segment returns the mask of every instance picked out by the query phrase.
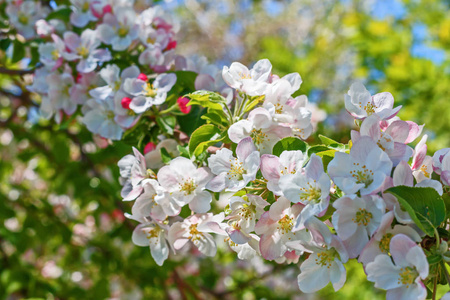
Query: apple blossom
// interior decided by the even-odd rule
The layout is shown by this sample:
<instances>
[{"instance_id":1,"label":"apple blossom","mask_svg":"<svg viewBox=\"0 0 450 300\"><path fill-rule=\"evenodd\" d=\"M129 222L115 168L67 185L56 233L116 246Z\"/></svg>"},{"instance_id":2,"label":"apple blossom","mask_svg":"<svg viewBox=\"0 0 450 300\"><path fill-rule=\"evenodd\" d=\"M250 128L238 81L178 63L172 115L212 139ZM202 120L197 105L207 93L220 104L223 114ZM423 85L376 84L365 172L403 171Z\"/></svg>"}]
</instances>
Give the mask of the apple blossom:
<instances>
[{"instance_id":1,"label":"apple blossom","mask_svg":"<svg viewBox=\"0 0 450 300\"><path fill-rule=\"evenodd\" d=\"M226 83L231 87L235 89L245 93L251 96L263 95L268 87L268 83L269 77L271 73L272 67L271 63L266 59L262 59L255 64L251 70L250 70L245 66L237 62L232 63L230 67L224 66L222 73L223 78Z\"/></svg>"},{"instance_id":2,"label":"apple blossom","mask_svg":"<svg viewBox=\"0 0 450 300\"><path fill-rule=\"evenodd\" d=\"M392 95L387 92L381 93L371 96L368 90L364 86L363 84L357 82L352 84L348 93L345 97L345 106L347 111L354 117L358 119L363 119L373 114L375 114L383 120L389 119L395 116L401 108L401 105L393 109L394 100Z\"/></svg>"},{"instance_id":3,"label":"apple blossom","mask_svg":"<svg viewBox=\"0 0 450 300\"><path fill-rule=\"evenodd\" d=\"M256 178L256 174L260 166L260 154L256 149L250 137L240 141L236 149L237 158L233 157L233 153L229 149L225 148L219 150L208 158L208 164L213 174L217 175L207 184L206 188L215 192L219 192L224 190L229 191L237 191L245 187L248 183Z\"/></svg>"},{"instance_id":4,"label":"apple blossom","mask_svg":"<svg viewBox=\"0 0 450 300\"><path fill-rule=\"evenodd\" d=\"M422 249L413 241L407 236L403 234L398 234L390 240L389 249L392 259L386 254L381 254L376 256L375 260L366 266L367 279L375 283L375 287L387 290L386 299L391 300L400 300L425 299L427 295L427 289L421 280L427 278L429 273L429 266L425 255Z\"/></svg>"},{"instance_id":5,"label":"apple blossom","mask_svg":"<svg viewBox=\"0 0 450 300\"><path fill-rule=\"evenodd\" d=\"M138 37L138 24L136 24L136 13L131 9L123 8L125 9L116 10L114 14L108 13L103 17L103 23L98 26L97 29L98 38L104 43L112 46L112 49L116 51L122 51L126 49L131 45L132 41Z\"/></svg>"},{"instance_id":6,"label":"apple blossom","mask_svg":"<svg viewBox=\"0 0 450 300\"><path fill-rule=\"evenodd\" d=\"M155 261L159 266L162 266L164 262L168 257L169 253L169 248L166 236L169 231L169 226L155 221L151 221L149 222L145 222L137 226L134 230L132 236L132 240L135 245L140 246L149 246L150 248L151 254Z\"/></svg>"},{"instance_id":7,"label":"apple blossom","mask_svg":"<svg viewBox=\"0 0 450 300\"><path fill-rule=\"evenodd\" d=\"M328 173L336 185L347 194L353 194L359 191L363 195L368 195L377 191L382 185L386 177L389 176L392 168L392 163L387 154L379 148L375 142L369 137L361 137L352 147L349 154L336 152L335 156L328 166Z\"/></svg>"}]
</instances>

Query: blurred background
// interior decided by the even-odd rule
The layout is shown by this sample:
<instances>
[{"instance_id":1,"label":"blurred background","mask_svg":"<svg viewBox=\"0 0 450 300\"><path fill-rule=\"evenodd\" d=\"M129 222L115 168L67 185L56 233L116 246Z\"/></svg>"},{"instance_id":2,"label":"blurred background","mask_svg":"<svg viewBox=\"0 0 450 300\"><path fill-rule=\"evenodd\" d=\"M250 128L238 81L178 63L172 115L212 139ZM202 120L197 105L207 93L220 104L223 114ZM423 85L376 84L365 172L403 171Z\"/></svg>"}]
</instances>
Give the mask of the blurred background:
<instances>
[{"instance_id":1,"label":"blurred background","mask_svg":"<svg viewBox=\"0 0 450 300\"><path fill-rule=\"evenodd\" d=\"M131 241L131 233L137 224L123 217L123 212L130 211L130 204L121 202L117 163L119 158L131 152L131 146L119 141L104 149L106 141L94 138L84 127L70 119L57 126L50 122L33 125L27 120L34 116L27 108L33 96L24 88L32 79L28 76L0 74L0 299L312 299L384 299L385 293L366 280L360 265L350 261L346 285L336 294L330 285L315 295L302 295L298 290L296 279L299 269L297 264L284 265L260 260L240 261L224 242L215 258L206 258L193 251L186 258L172 257L161 268L155 264L148 249L134 246ZM158 2L177 17L181 23L177 50L179 54L205 56L220 68L236 60L248 66L263 58L269 58L277 75L299 72L304 82L297 94L306 94L311 102L328 115L317 131L342 142L348 142L352 120L343 109L344 95L353 81L362 81L372 94L385 91L392 92L397 105L403 105L399 117L425 125L424 133L429 135L429 155L439 148L450 147L450 0L317 1L311 0L273 1L227 0L203 1L194 0ZM0 66L7 66L10 62L1 47Z\"/></svg>"}]
</instances>

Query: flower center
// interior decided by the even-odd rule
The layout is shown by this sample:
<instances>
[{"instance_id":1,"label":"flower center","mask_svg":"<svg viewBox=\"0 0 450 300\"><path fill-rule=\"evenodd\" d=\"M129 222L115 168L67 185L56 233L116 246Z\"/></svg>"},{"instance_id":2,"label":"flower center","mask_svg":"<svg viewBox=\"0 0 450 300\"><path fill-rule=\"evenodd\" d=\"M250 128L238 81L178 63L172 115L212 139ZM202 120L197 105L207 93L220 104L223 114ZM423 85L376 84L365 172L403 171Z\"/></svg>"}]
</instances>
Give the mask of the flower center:
<instances>
[{"instance_id":1,"label":"flower center","mask_svg":"<svg viewBox=\"0 0 450 300\"><path fill-rule=\"evenodd\" d=\"M377 108L374 104L370 103L371 102L367 103L364 107L362 107L362 103L360 101L359 103L359 107L365 110L368 116L373 115L371 114L375 113L375 108Z\"/></svg>"},{"instance_id":2,"label":"flower center","mask_svg":"<svg viewBox=\"0 0 450 300\"><path fill-rule=\"evenodd\" d=\"M89 9L89 1L87 1L83 4L82 8L81 8L83 12L87 12Z\"/></svg>"},{"instance_id":3,"label":"flower center","mask_svg":"<svg viewBox=\"0 0 450 300\"><path fill-rule=\"evenodd\" d=\"M246 219L252 219L252 218L256 211L256 206L253 204L243 204L242 208L241 208L239 213L238 214L241 218Z\"/></svg>"},{"instance_id":4,"label":"flower center","mask_svg":"<svg viewBox=\"0 0 450 300\"><path fill-rule=\"evenodd\" d=\"M430 173L428 171L428 167L426 165L422 165L420 168L421 171L423 172L424 176L429 177L430 177Z\"/></svg>"},{"instance_id":5,"label":"flower center","mask_svg":"<svg viewBox=\"0 0 450 300\"><path fill-rule=\"evenodd\" d=\"M277 103L273 106L275 106L275 113L278 114L282 114L283 112L283 105L281 103Z\"/></svg>"},{"instance_id":6,"label":"flower center","mask_svg":"<svg viewBox=\"0 0 450 300\"><path fill-rule=\"evenodd\" d=\"M193 192L194 192L197 187L193 179L189 178L184 181L184 182L179 184L179 188L181 192L184 192L185 196L189 195Z\"/></svg>"},{"instance_id":7,"label":"flower center","mask_svg":"<svg viewBox=\"0 0 450 300\"><path fill-rule=\"evenodd\" d=\"M51 54L52 58L55 60L57 60L59 57L59 53L57 49L56 49L52 51Z\"/></svg>"},{"instance_id":8,"label":"flower center","mask_svg":"<svg viewBox=\"0 0 450 300\"><path fill-rule=\"evenodd\" d=\"M292 218L287 215L286 214L283 218L278 221L279 227L278 225L277 229L281 230L283 234L285 234L289 232L292 229L293 225L293 218Z\"/></svg>"},{"instance_id":9,"label":"flower center","mask_svg":"<svg viewBox=\"0 0 450 300\"><path fill-rule=\"evenodd\" d=\"M406 285L407 289L412 284L418 276L419 275L417 271L413 268L409 267L404 267L406 268L401 268L400 271L398 281L399 285L401 282L401 284Z\"/></svg>"},{"instance_id":10,"label":"flower center","mask_svg":"<svg viewBox=\"0 0 450 300\"><path fill-rule=\"evenodd\" d=\"M29 23L29 19L27 15L22 13L19 13L18 18L18 20L20 23L25 25Z\"/></svg>"},{"instance_id":11,"label":"flower center","mask_svg":"<svg viewBox=\"0 0 450 300\"><path fill-rule=\"evenodd\" d=\"M243 167L243 163L238 161L239 160L233 160L235 161L231 162L231 166L229 171L227 174L229 179L242 180L243 178L242 174L243 175L245 171Z\"/></svg>"},{"instance_id":12,"label":"flower center","mask_svg":"<svg viewBox=\"0 0 450 300\"><path fill-rule=\"evenodd\" d=\"M189 232L190 236L189 238L193 241L199 240L203 236L201 232L199 232L197 228L197 224L191 224L189 227Z\"/></svg>"},{"instance_id":13,"label":"flower center","mask_svg":"<svg viewBox=\"0 0 450 300\"><path fill-rule=\"evenodd\" d=\"M87 58L89 54L89 51L86 47L82 46L81 46L76 48L78 55L79 55L85 59Z\"/></svg>"},{"instance_id":14,"label":"flower center","mask_svg":"<svg viewBox=\"0 0 450 300\"><path fill-rule=\"evenodd\" d=\"M379 247L382 252L387 253L389 252L389 247L390 241L393 235L391 234L393 233L388 233L384 235L383 236L381 240L380 239Z\"/></svg>"},{"instance_id":15,"label":"flower center","mask_svg":"<svg viewBox=\"0 0 450 300\"><path fill-rule=\"evenodd\" d=\"M353 164L355 168L354 170L350 171L351 176L356 179L356 183L363 183L365 186L366 189L373 181L372 177L374 174L372 170L368 169L365 164L361 167L359 167L359 163L353 163Z\"/></svg>"},{"instance_id":16,"label":"flower center","mask_svg":"<svg viewBox=\"0 0 450 300\"><path fill-rule=\"evenodd\" d=\"M321 266L325 266L328 268L332 267L331 266L332 261L333 262L335 258L337 253L336 252L334 249L329 249L331 250L328 250L320 252L317 254L318 258L316 259L315 260L316 264Z\"/></svg>"},{"instance_id":17,"label":"flower center","mask_svg":"<svg viewBox=\"0 0 450 300\"><path fill-rule=\"evenodd\" d=\"M253 129L250 134L251 137L255 144L259 145L263 143L268 137L263 131L262 133L262 129Z\"/></svg>"},{"instance_id":18,"label":"flower center","mask_svg":"<svg viewBox=\"0 0 450 300\"><path fill-rule=\"evenodd\" d=\"M161 232L161 228L157 226L156 226L152 228L146 228L146 235L147 239L157 238L160 232Z\"/></svg>"},{"instance_id":19,"label":"flower center","mask_svg":"<svg viewBox=\"0 0 450 300\"><path fill-rule=\"evenodd\" d=\"M144 88L145 93L147 97L155 97L157 94L157 89L155 89L151 83L147 83L145 87Z\"/></svg>"},{"instance_id":20,"label":"flower center","mask_svg":"<svg viewBox=\"0 0 450 300\"><path fill-rule=\"evenodd\" d=\"M120 27L118 31L117 32L118 36L123 38L124 37L129 33L129 29L125 27Z\"/></svg>"},{"instance_id":21,"label":"flower center","mask_svg":"<svg viewBox=\"0 0 450 300\"><path fill-rule=\"evenodd\" d=\"M360 208L358 212L356 212L356 217L351 220L356 224L361 225L367 226L371 220L373 216L372 213L369 212L365 209Z\"/></svg>"},{"instance_id":22,"label":"flower center","mask_svg":"<svg viewBox=\"0 0 450 300\"><path fill-rule=\"evenodd\" d=\"M252 78L250 74L245 74L241 72L238 73L241 79L250 79Z\"/></svg>"},{"instance_id":23,"label":"flower center","mask_svg":"<svg viewBox=\"0 0 450 300\"><path fill-rule=\"evenodd\" d=\"M301 187L299 195L301 200L309 202L316 203L320 202L321 194L321 190L315 187L314 187L309 183L308 182L308 187L306 188Z\"/></svg>"}]
</instances>

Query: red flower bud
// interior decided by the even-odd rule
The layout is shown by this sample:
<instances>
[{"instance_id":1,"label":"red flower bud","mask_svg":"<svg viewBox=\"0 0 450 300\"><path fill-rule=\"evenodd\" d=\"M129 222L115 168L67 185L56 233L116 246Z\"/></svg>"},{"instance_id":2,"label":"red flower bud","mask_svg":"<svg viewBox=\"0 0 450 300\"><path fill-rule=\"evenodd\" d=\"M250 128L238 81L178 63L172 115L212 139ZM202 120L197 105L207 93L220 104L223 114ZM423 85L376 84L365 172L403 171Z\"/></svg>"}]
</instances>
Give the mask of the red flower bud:
<instances>
[{"instance_id":1,"label":"red flower bud","mask_svg":"<svg viewBox=\"0 0 450 300\"><path fill-rule=\"evenodd\" d=\"M155 150L156 149L156 145L154 143L150 142L148 143L147 143L144 149L144 155L151 151Z\"/></svg>"},{"instance_id":2,"label":"red flower bud","mask_svg":"<svg viewBox=\"0 0 450 300\"><path fill-rule=\"evenodd\" d=\"M121 104L124 109L130 109L130 107L129 106L132 100L132 99L128 97L124 97L123 99L122 97Z\"/></svg>"},{"instance_id":3,"label":"red flower bud","mask_svg":"<svg viewBox=\"0 0 450 300\"><path fill-rule=\"evenodd\" d=\"M141 80L146 81L148 80L148 78L144 73L140 73L137 78Z\"/></svg>"},{"instance_id":4,"label":"red flower bud","mask_svg":"<svg viewBox=\"0 0 450 300\"><path fill-rule=\"evenodd\" d=\"M180 97L177 99L177 103L181 112L185 114L188 114L191 110L191 106L187 106L187 104L190 100L188 98L184 97Z\"/></svg>"}]
</instances>

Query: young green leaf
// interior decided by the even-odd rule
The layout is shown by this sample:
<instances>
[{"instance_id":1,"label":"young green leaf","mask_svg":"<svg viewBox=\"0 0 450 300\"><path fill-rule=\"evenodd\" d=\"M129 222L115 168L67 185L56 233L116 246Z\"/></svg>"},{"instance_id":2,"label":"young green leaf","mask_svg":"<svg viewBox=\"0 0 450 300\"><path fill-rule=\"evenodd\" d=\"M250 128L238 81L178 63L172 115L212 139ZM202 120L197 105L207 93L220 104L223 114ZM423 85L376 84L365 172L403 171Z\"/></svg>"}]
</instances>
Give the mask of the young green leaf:
<instances>
[{"instance_id":1,"label":"young green leaf","mask_svg":"<svg viewBox=\"0 0 450 300\"><path fill-rule=\"evenodd\" d=\"M308 146L307 143L295 137L286 137L277 142L274 146L272 151L274 155L279 156L280 156L282 152L288 150L288 151L295 150L299 150L303 152L305 152Z\"/></svg>"}]
</instances>

